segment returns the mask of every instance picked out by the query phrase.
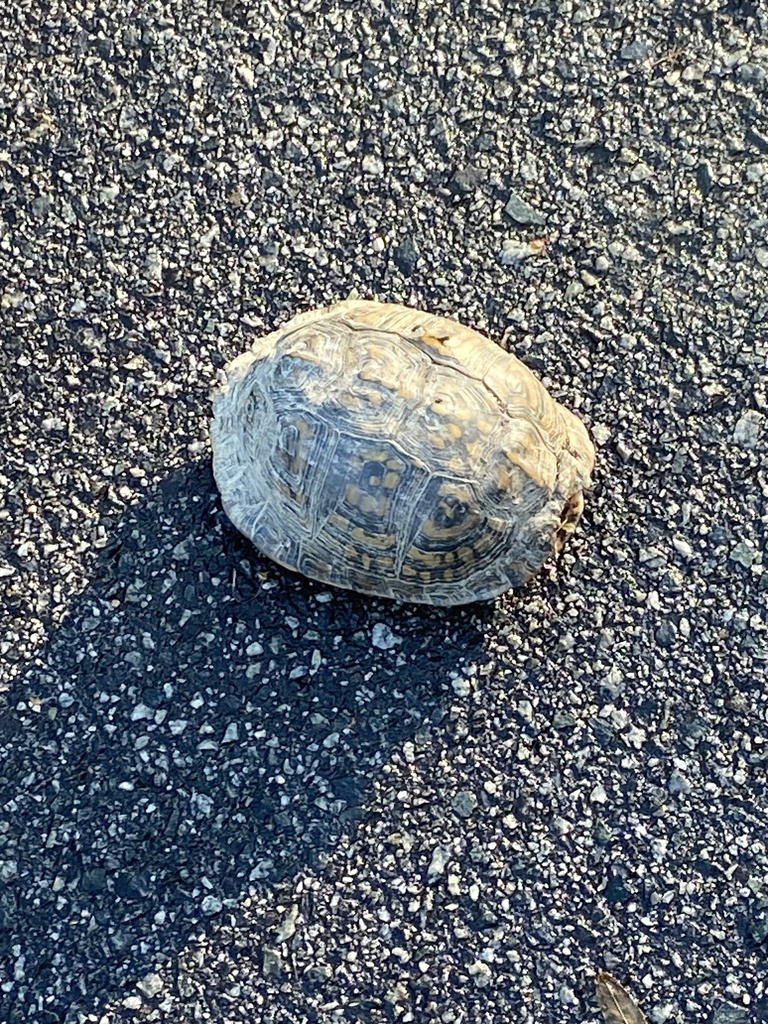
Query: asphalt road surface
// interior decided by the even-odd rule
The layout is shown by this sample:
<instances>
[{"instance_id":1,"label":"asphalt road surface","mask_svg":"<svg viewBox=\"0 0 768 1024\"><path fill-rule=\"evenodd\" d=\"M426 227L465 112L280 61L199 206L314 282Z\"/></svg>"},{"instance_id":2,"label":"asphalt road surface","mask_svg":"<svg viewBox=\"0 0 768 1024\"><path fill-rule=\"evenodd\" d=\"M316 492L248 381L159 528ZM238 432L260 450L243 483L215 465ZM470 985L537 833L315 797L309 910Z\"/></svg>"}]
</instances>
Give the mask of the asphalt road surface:
<instances>
[{"instance_id":1,"label":"asphalt road surface","mask_svg":"<svg viewBox=\"0 0 768 1024\"><path fill-rule=\"evenodd\" d=\"M630 987L653 1024L757 1024L768 1019L768 23L763 5L742 0L501 2L117 2L7 2L0 23L0 1015L5 1024L145 1021L571 1024L598 1021L594 973L605 968ZM596 482L583 523L561 563L497 602L450 611L394 605L316 586L263 560L223 516L210 470L210 395L227 360L294 313L356 293L458 317L516 353L588 424L598 448Z\"/></svg>"}]
</instances>

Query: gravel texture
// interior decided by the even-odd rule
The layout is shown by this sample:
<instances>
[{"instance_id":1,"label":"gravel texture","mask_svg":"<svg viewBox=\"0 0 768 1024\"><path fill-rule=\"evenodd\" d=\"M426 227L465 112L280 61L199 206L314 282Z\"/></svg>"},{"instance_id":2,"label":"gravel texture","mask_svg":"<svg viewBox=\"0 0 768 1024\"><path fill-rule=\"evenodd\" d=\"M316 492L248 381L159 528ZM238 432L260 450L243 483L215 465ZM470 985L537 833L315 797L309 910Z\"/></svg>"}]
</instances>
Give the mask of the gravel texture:
<instances>
[{"instance_id":1,"label":"gravel texture","mask_svg":"<svg viewBox=\"0 0 768 1024\"><path fill-rule=\"evenodd\" d=\"M768 371L768 23L763 5L740 0L497 3L186 0L169 3L6 1L0 22L0 605L0 1022L373 1022L541 1024L598 1020L593 973L603 967L632 988L652 1023L757 1024L768 1020ZM597 483L582 529L552 571L494 604L450 612L402 607L323 590L260 559L223 517L209 468L209 395L227 359L298 310L345 297L351 292L458 316L507 345L589 424L599 448Z\"/></svg>"}]
</instances>

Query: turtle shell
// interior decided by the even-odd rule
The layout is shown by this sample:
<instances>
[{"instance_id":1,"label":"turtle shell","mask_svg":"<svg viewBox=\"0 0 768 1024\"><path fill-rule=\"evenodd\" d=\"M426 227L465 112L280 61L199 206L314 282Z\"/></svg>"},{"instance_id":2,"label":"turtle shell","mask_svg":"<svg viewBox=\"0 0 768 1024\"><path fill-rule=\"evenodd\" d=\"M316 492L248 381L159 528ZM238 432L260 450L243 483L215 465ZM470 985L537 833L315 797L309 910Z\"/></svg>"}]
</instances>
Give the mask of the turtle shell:
<instances>
[{"instance_id":1,"label":"turtle shell","mask_svg":"<svg viewBox=\"0 0 768 1024\"><path fill-rule=\"evenodd\" d=\"M484 336L451 320L399 305L348 301L300 315L255 343L227 367L227 386L216 395L211 429L214 474L227 516L264 554L281 565L328 584L382 597L446 606L488 599L524 582L537 571L579 519L594 460L594 448L580 419L554 401L528 367Z\"/></svg>"}]
</instances>

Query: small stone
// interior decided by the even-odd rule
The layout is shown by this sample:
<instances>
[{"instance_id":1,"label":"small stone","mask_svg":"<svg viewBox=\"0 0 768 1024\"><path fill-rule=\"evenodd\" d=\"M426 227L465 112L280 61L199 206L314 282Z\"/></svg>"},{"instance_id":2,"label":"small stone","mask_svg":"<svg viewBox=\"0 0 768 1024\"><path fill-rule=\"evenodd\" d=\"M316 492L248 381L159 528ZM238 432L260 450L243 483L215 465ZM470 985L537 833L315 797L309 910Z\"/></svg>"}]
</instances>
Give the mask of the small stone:
<instances>
[{"instance_id":1,"label":"small stone","mask_svg":"<svg viewBox=\"0 0 768 1024\"><path fill-rule=\"evenodd\" d=\"M60 417L50 417L43 420L41 424L43 430L48 433L63 431L66 429L66 422Z\"/></svg>"},{"instance_id":2,"label":"small stone","mask_svg":"<svg viewBox=\"0 0 768 1024\"><path fill-rule=\"evenodd\" d=\"M134 707L131 713L131 721L135 722L142 720L154 719L155 709L151 708L144 704L140 703Z\"/></svg>"},{"instance_id":3,"label":"small stone","mask_svg":"<svg viewBox=\"0 0 768 1024\"><path fill-rule=\"evenodd\" d=\"M740 417L735 426L733 434L733 441L744 448L753 449L757 447L767 418L756 410L746 410Z\"/></svg>"},{"instance_id":4,"label":"small stone","mask_svg":"<svg viewBox=\"0 0 768 1024\"><path fill-rule=\"evenodd\" d=\"M382 175L384 171L384 165L382 160L378 157L374 155L369 154L364 156L362 162L362 169L365 174L376 176Z\"/></svg>"},{"instance_id":5,"label":"small stone","mask_svg":"<svg viewBox=\"0 0 768 1024\"><path fill-rule=\"evenodd\" d=\"M107 885L107 877L106 870L100 867L96 867L84 872L81 881L81 887L83 892L90 894L98 893L104 890ZM2 873L0 870L0 880L2 880Z\"/></svg>"},{"instance_id":6,"label":"small stone","mask_svg":"<svg viewBox=\"0 0 768 1024\"><path fill-rule=\"evenodd\" d=\"M404 276L410 277L416 268L419 257L418 251L415 246L413 239L409 237L405 237L400 243L393 248L392 255L394 263Z\"/></svg>"},{"instance_id":7,"label":"small stone","mask_svg":"<svg viewBox=\"0 0 768 1024\"><path fill-rule=\"evenodd\" d=\"M328 965L322 964L311 964L304 972L304 978L308 981L311 986L319 987L325 984L333 975L333 971Z\"/></svg>"},{"instance_id":8,"label":"small stone","mask_svg":"<svg viewBox=\"0 0 768 1024\"><path fill-rule=\"evenodd\" d=\"M379 622L373 625L372 630L372 643L374 647L383 650L391 650L400 640L385 623Z\"/></svg>"},{"instance_id":9,"label":"small stone","mask_svg":"<svg viewBox=\"0 0 768 1024\"><path fill-rule=\"evenodd\" d=\"M199 815L210 816L214 807L214 801L208 794L197 792L190 797L190 804L194 812Z\"/></svg>"},{"instance_id":10,"label":"small stone","mask_svg":"<svg viewBox=\"0 0 768 1024\"><path fill-rule=\"evenodd\" d=\"M7 883L18 877L18 861L10 859L0 861L0 882Z\"/></svg>"},{"instance_id":11,"label":"small stone","mask_svg":"<svg viewBox=\"0 0 768 1024\"><path fill-rule=\"evenodd\" d=\"M736 72L736 76L743 82L750 84L759 88L765 84L767 76L765 69L758 64L750 62L746 62L739 66Z\"/></svg>"},{"instance_id":12,"label":"small stone","mask_svg":"<svg viewBox=\"0 0 768 1024\"><path fill-rule=\"evenodd\" d=\"M630 173L630 181L634 183L639 183L647 180L654 176L654 171L646 164L642 162L638 162L632 169Z\"/></svg>"},{"instance_id":13,"label":"small stone","mask_svg":"<svg viewBox=\"0 0 768 1024\"><path fill-rule=\"evenodd\" d=\"M731 551L728 558L747 569L751 568L756 558L756 552L750 545L744 542L739 542Z\"/></svg>"},{"instance_id":14,"label":"small stone","mask_svg":"<svg viewBox=\"0 0 768 1024\"><path fill-rule=\"evenodd\" d=\"M648 41L640 39L636 39L622 47L620 54L621 59L628 62L636 62L645 60L650 54L651 48Z\"/></svg>"},{"instance_id":15,"label":"small stone","mask_svg":"<svg viewBox=\"0 0 768 1024\"><path fill-rule=\"evenodd\" d=\"M763 153L768 153L768 135L760 132L752 126L746 130L746 141L755 147L759 151Z\"/></svg>"},{"instance_id":16,"label":"small stone","mask_svg":"<svg viewBox=\"0 0 768 1024\"><path fill-rule=\"evenodd\" d=\"M709 163L703 162L698 167L696 173L696 180L699 190L704 198L708 196L714 184L714 180Z\"/></svg>"},{"instance_id":17,"label":"small stone","mask_svg":"<svg viewBox=\"0 0 768 1024\"><path fill-rule=\"evenodd\" d=\"M558 994L561 1004L565 1006L574 1006L578 1005L579 1001L574 991L570 986L563 984L560 989Z\"/></svg>"},{"instance_id":18,"label":"small stone","mask_svg":"<svg viewBox=\"0 0 768 1024\"><path fill-rule=\"evenodd\" d=\"M556 711L553 717L552 724L555 729L571 729L576 725L577 719L572 713L568 712Z\"/></svg>"},{"instance_id":19,"label":"small stone","mask_svg":"<svg viewBox=\"0 0 768 1024\"><path fill-rule=\"evenodd\" d=\"M619 874L614 873L609 877L603 893L605 900L610 903L618 903L628 901L632 895L626 884L625 879Z\"/></svg>"},{"instance_id":20,"label":"small stone","mask_svg":"<svg viewBox=\"0 0 768 1024\"><path fill-rule=\"evenodd\" d=\"M599 279L588 270L585 269L580 272L580 278L584 285L589 288L595 288L599 283Z\"/></svg>"},{"instance_id":21,"label":"small stone","mask_svg":"<svg viewBox=\"0 0 768 1024\"><path fill-rule=\"evenodd\" d=\"M601 446L606 444L610 439L612 435L611 429L608 425L600 423L594 423L591 429L592 437L597 444Z\"/></svg>"},{"instance_id":22,"label":"small stone","mask_svg":"<svg viewBox=\"0 0 768 1024\"><path fill-rule=\"evenodd\" d=\"M677 553L688 560L693 557L693 550L690 544L685 539L678 537L673 537L672 542L673 546Z\"/></svg>"},{"instance_id":23,"label":"small stone","mask_svg":"<svg viewBox=\"0 0 768 1024\"><path fill-rule=\"evenodd\" d=\"M296 931L296 925L299 914L299 908L297 904L293 904L280 925L276 932L276 941L280 943L284 942L293 937Z\"/></svg>"},{"instance_id":24,"label":"small stone","mask_svg":"<svg viewBox=\"0 0 768 1024\"><path fill-rule=\"evenodd\" d=\"M668 620L660 625L656 631L656 642L659 647L672 647L677 637L677 626L667 618Z\"/></svg>"},{"instance_id":25,"label":"small stone","mask_svg":"<svg viewBox=\"0 0 768 1024\"><path fill-rule=\"evenodd\" d=\"M246 647L246 656L251 657L262 655L264 651L263 645L257 641L254 641Z\"/></svg>"},{"instance_id":26,"label":"small stone","mask_svg":"<svg viewBox=\"0 0 768 1024\"><path fill-rule=\"evenodd\" d=\"M457 170L449 181L449 185L454 193L463 194L469 194L473 192L484 179L483 171L471 166Z\"/></svg>"},{"instance_id":27,"label":"small stone","mask_svg":"<svg viewBox=\"0 0 768 1024\"><path fill-rule=\"evenodd\" d=\"M468 966L469 973L472 978L477 988L485 988L490 984L492 977L491 967L483 961L478 960Z\"/></svg>"},{"instance_id":28,"label":"small stone","mask_svg":"<svg viewBox=\"0 0 768 1024\"><path fill-rule=\"evenodd\" d=\"M747 1008L738 1006L726 1001L718 1003L713 1012L712 1019L712 1024L749 1024L751 1014Z\"/></svg>"},{"instance_id":29,"label":"small stone","mask_svg":"<svg viewBox=\"0 0 768 1024\"><path fill-rule=\"evenodd\" d=\"M255 78L253 70L247 64L239 64L236 69L237 73L240 78L248 88L253 88Z\"/></svg>"},{"instance_id":30,"label":"small stone","mask_svg":"<svg viewBox=\"0 0 768 1024\"><path fill-rule=\"evenodd\" d=\"M398 981L392 988L388 990L384 998L386 1002L395 1005L399 1003L403 1003L409 1001L410 997L410 993L404 982Z\"/></svg>"},{"instance_id":31,"label":"small stone","mask_svg":"<svg viewBox=\"0 0 768 1024\"><path fill-rule=\"evenodd\" d=\"M647 732L643 729L632 725L623 735L623 737L628 744L639 750L645 744L647 737Z\"/></svg>"},{"instance_id":32,"label":"small stone","mask_svg":"<svg viewBox=\"0 0 768 1024\"><path fill-rule=\"evenodd\" d=\"M668 789L671 795L676 795L681 794L686 795L690 793L692 788L691 784L678 770L674 770L671 775L668 784Z\"/></svg>"},{"instance_id":33,"label":"small stone","mask_svg":"<svg viewBox=\"0 0 768 1024\"><path fill-rule=\"evenodd\" d=\"M153 998L163 990L164 986L164 982L160 975L154 972L150 972L137 982L137 987L142 994L149 999Z\"/></svg>"},{"instance_id":34,"label":"small stone","mask_svg":"<svg viewBox=\"0 0 768 1024\"><path fill-rule=\"evenodd\" d=\"M539 213L524 200L512 192L504 208L504 212L513 220L519 224L524 225L528 225L543 226L546 222L545 217Z\"/></svg>"},{"instance_id":35,"label":"small stone","mask_svg":"<svg viewBox=\"0 0 768 1024\"><path fill-rule=\"evenodd\" d=\"M273 947L265 946L262 948L263 964L263 972L266 977L275 977L280 975L283 970L283 962L279 951Z\"/></svg>"},{"instance_id":36,"label":"small stone","mask_svg":"<svg viewBox=\"0 0 768 1024\"><path fill-rule=\"evenodd\" d=\"M459 817L466 818L470 817L476 808L478 803L477 798L474 793L468 790L463 790L456 794L452 801L452 808Z\"/></svg>"},{"instance_id":37,"label":"small stone","mask_svg":"<svg viewBox=\"0 0 768 1024\"><path fill-rule=\"evenodd\" d=\"M597 784L592 790L590 794L590 802L594 803L605 804L607 800L607 795L605 789L601 784Z\"/></svg>"},{"instance_id":38,"label":"small stone","mask_svg":"<svg viewBox=\"0 0 768 1024\"><path fill-rule=\"evenodd\" d=\"M470 681L462 677L458 677L451 682L452 689L457 696L461 697L465 697L469 695L471 691L471 686Z\"/></svg>"},{"instance_id":39,"label":"small stone","mask_svg":"<svg viewBox=\"0 0 768 1024\"><path fill-rule=\"evenodd\" d=\"M439 844L433 851L432 857L428 869L427 875L430 882L441 876L444 872L445 868L451 857L451 852L449 848Z\"/></svg>"},{"instance_id":40,"label":"small stone","mask_svg":"<svg viewBox=\"0 0 768 1024\"><path fill-rule=\"evenodd\" d=\"M222 902L219 898L209 895L203 898L201 905L201 911L207 916L211 916L220 912L223 906Z\"/></svg>"},{"instance_id":41,"label":"small stone","mask_svg":"<svg viewBox=\"0 0 768 1024\"><path fill-rule=\"evenodd\" d=\"M519 241L510 239L505 241L501 249L497 255L498 262L503 266L511 266L533 257L541 256L544 251L544 247L541 243Z\"/></svg>"},{"instance_id":42,"label":"small stone","mask_svg":"<svg viewBox=\"0 0 768 1024\"><path fill-rule=\"evenodd\" d=\"M530 724L534 722L534 711L532 702L527 699L523 699L517 702L517 710L523 719Z\"/></svg>"},{"instance_id":43,"label":"small stone","mask_svg":"<svg viewBox=\"0 0 768 1024\"><path fill-rule=\"evenodd\" d=\"M122 1006L129 1010L140 1010L142 1006L142 1000L140 996L129 996L122 1000Z\"/></svg>"},{"instance_id":44,"label":"small stone","mask_svg":"<svg viewBox=\"0 0 768 1024\"><path fill-rule=\"evenodd\" d=\"M651 1018L652 1024L665 1024L676 1015L675 1003L664 1003L656 1006L651 1012Z\"/></svg>"},{"instance_id":45,"label":"small stone","mask_svg":"<svg viewBox=\"0 0 768 1024\"><path fill-rule=\"evenodd\" d=\"M154 252L149 252L145 258L144 264L145 266L147 279L156 283L162 282L163 276L163 262L159 255Z\"/></svg>"},{"instance_id":46,"label":"small stone","mask_svg":"<svg viewBox=\"0 0 768 1024\"><path fill-rule=\"evenodd\" d=\"M222 740L222 745L224 745L238 741L238 727L237 723L229 723Z\"/></svg>"}]
</instances>

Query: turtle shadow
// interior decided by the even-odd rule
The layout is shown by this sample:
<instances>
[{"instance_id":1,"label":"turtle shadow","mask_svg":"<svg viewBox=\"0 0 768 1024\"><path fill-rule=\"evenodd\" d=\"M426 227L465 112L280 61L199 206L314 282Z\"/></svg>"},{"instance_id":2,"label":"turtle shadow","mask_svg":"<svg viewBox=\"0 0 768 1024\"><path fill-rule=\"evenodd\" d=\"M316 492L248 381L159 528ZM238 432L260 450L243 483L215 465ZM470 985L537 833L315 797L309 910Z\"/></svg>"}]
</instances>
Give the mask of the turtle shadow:
<instances>
[{"instance_id":1,"label":"turtle shadow","mask_svg":"<svg viewBox=\"0 0 768 1024\"><path fill-rule=\"evenodd\" d=\"M307 865L319 871L340 837L365 821L374 783L391 749L447 716L457 678L490 669L485 634L496 612L492 604L449 611L375 601L315 585L262 560L223 517L208 463L200 463L172 473L125 514L92 566L91 580L34 660L23 668L0 706L0 802L3 806L0 908L0 1020L64 1021L127 993L158 959L179 953L191 936L248 893L250 886L273 886Z\"/></svg>"}]
</instances>

